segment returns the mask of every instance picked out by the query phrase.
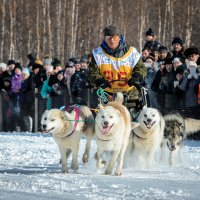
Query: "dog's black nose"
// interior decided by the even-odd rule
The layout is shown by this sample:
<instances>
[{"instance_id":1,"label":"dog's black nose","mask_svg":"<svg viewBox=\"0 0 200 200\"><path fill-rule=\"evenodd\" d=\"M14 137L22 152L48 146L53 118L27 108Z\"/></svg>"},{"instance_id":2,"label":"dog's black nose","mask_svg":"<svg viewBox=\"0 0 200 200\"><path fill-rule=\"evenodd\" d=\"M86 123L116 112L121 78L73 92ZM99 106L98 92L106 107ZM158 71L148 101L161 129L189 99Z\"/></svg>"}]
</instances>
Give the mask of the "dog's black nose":
<instances>
[{"instance_id":1,"label":"dog's black nose","mask_svg":"<svg viewBox=\"0 0 200 200\"><path fill-rule=\"evenodd\" d=\"M42 127L44 130L48 127L47 126L46 124L43 124Z\"/></svg>"},{"instance_id":2,"label":"dog's black nose","mask_svg":"<svg viewBox=\"0 0 200 200\"><path fill-rule=\"evenodd\" d=\"M151 123L149 122L153 121L149 118L147 120L147 122Z\"/></svg>"},{"instance_id":3,"label":"dog's black nose","mask_svg":"<svg viewBox=\"0 0 200 200\"><path fill-rule=\"evenodd\" d=\"M176 149L175 145L171 145L171 149L174 150Z\"/></svg>"},{"instance_id":4,"label":"dog's black nose","mask_svg":"<svg viewBox=\"0 0 200 200\"><path fill-rule=\"evenodd\" d=\"M108 121L104 121L104 125L106 126L110 123Z\"/></svg>"}]
</instances>

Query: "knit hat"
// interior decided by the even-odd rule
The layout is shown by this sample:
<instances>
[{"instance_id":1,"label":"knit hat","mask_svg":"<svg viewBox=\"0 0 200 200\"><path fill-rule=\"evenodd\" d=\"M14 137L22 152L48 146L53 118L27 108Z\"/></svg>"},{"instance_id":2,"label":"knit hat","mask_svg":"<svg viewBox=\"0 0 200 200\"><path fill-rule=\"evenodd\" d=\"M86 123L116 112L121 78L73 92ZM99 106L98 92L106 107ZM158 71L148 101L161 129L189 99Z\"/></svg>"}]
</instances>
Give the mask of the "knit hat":
<instances>
[{"instance_id":1,"label":"knit hat","mask_svg":"<svg viewBox=\"0 0 200 200\"><path fill-rule=\"evenodd\" d=\"M112 25L105 27L103 31L104 36L109 36L120 35L120 32L118 28Z\"/></svg>"},{"instance_id":2,"label":"knit hat","mask_svg":"<svg viewBox=\"0 0 200 200\"><path fill-rule=\"evenodd\" d=\"M0 63L0 67L4 72L7 68L7 67L6 63Z\"/></svg>"},{"instance_id":3,"label":"knit hat","mask_svg":"<svg viewBox=\"0 0 200 200\"><path fill-rule=\"evenodd\" d=\"M58 70L57 77L60 73L61 74L64 76L65 71L64 70L60 70L59 72Z\"/></svg>"},{"instance_id":4,"label":"knit hat","mask_svg":"<svg viewBox=\"0 0 200 200\"><path fill-rule=\"evenodd\" d=\"M174 37L172 41L172 45L175 44L180 44L182 47L183 44L183 40L182 39L178 37Z\"/></svg>"},{"instance_id":5,"label":"knit hat","mask_svg":"<svg viewBox=\"0 0 200 200\"><path fill-rule=\"evenodd\" d=\"M191 48L187 48L184 53L184 54L187 59L190 55L195 54L199 55L199 52L197 47L189 47Z\"/></svg>"},{"instance_id":6,"label":"knit hat","mask_svg":"<svg viewBox=\"0 0 200 200\"><path fill-rule=\"evenodd\" d=\"M22 67L20 63L15 63L15 67L14 70L17 68L21 70L22 72Z\"/></svg>"},{"instance_id":7,"label":"knit hat","mask_svg":"<svg viewBox=\"0 0 200 200\"><path fill-rule=\"evenodd\" d=\"M44 61L44 65L51 65L52 60L53 59L48 56L45 56Z\"/></svg>"},{"instance_id":8,"label":"knit hat","mask_svg":"<svg viewBox=\"0 0 200 200\"><path fill-rule=\"evenodd\" d=\"M84 63L88 63L88 60L87 56L83 56L82 58L81 56L80 62Z\"/></svg>"},{"instance_id":9,"label":"knit hat","mask_svg":"<svg viewBox=\"0 0 200 200\"><path fill-rule=\"evenodd\" d=\"M8 65L15 64L15 61L13 60L9 60L8 63Z\"/></svg>"},{"instance_id":10,"label":"knit hat","mask_svg":"<svg viewBox=\"0 0 200 200\"><path fill-rule=\"evenodd\" d=\"M184 68L182 67L178 67L175 72L175 74L183 74L184 72Z\"/></svg>"},{"instance_id":11,"label":"knit hat","mask_svg":"<svg viewBox=\"0 0 200 200\"><path fill-rule=\"evenodd\" d=\"M61 66L61 64L60 60L59 60L56 58L55 57L52 63L51 63L55 69L56 66Z\"/></svg>"},{"instance_id":12,"label":"knit hat","mask_svg":"<svg viewBox=\"0 0 200 200\"><path fill-rule=\"evenodd\" d=\"M74 67L74 62L70 61L67 61L65 65L65 68L70 68Z\"/></svg>"},{"instance_id":13,"label":"knit hat","mask_svg":"<svg viewBox=\"0 0 200 200\"><path fill-rule=\"evenodd\" d=\"M150 35L148 36L153 36L154 38L154 33L150 27L149 29L146 33L146 36Z\"/></svg>"},{"instance_id":14,"label":"knit hat","mask_svg":"<svg viewBox=\"0 0 200 200\"><path fill-rule=\"evenodd\" d=\"M30 72L28 68L24 68L22 71L22 74L25 74L29 76L30 74Z\"/></svg>"},{"instance_id":15,"label":"knit hat","mask_svg":"<svg viewBox=\"0 0 200 200\"><path fill-rule=\"evenodd\" d=\"M39 59L35 59L35 64L38 64L42 66L43 64L43 62Z\"/></svg>"}]
</instances>

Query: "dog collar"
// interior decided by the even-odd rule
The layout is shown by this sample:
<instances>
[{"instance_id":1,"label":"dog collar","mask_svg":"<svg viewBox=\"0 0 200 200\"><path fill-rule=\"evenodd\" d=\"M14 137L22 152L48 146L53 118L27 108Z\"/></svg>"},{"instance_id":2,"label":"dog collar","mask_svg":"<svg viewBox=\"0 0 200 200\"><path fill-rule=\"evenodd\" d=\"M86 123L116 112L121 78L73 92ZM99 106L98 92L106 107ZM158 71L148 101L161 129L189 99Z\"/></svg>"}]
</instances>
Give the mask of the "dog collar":
<instances>
[{"instance_id":1,"label":"dog collar","mask_svg":"<svg viewBox=\"0 0 200 200\"><path fill-rule=\"evenodd\" d=\"M111 141L113 139L106 140L102 139L97 136L96 136L99 140L104 141Z\"/></svg>"},{"instance_id":2,"label":"dog collar","mask_svg":"<svg viewBox=\"0 0 200 200\"><path fill-rule=\"evenodd\" d=\"M146 139L148 138L144 138L138 135L134 132L133 132L135 136L139 138L140 139Z\"/></svg>"}]
</instances>

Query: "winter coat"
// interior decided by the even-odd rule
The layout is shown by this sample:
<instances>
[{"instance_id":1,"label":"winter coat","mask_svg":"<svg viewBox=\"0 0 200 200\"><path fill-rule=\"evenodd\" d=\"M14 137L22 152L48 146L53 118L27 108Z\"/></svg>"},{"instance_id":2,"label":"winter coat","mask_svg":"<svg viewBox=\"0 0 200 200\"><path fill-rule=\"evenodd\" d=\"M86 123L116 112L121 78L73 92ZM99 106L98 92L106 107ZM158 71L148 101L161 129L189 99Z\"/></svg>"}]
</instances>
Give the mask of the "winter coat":
<instances>
[{"instance_id":1,"label":"winter coat","mask_svg":"<svg viewBox=\"0 0 200 200\"><path fill-rule=\"evenodd\" d=\"M81 71L77 71L72 75L71 80L70 86L71 90L72 97L73 99L73 103L82 104L86 105L86 85L88 81L88 79L87 75L84 70L79 70Z\"/></svg>"},{"instance_id":2,"label":"winter coat","mask_svg":"<svg viewBox=\"0 0 200 200\"><path fill-rule=\"evenodd\" d=\"M144 46L144 50L146 48L149 48L151 51L158 50L161 45L158 41L154 40L155 41L147 41Z\"/></svg>"},{"instance_id":3,"label":"winter coat","mask_svg":"<svg viewBox=\"0 0 200 200\"><path fill-rule=\"evenodd\" d=\"M181 84L180 85L180 89L185 92L185 107L190 108L188 107L193 107L198 106L198 100L197 96L198 92L198 88L200 81L200 77L199 75L197 79L194 78L188 79L188 75L186 75L183 80Z\"/></svg>"}]
</instances>

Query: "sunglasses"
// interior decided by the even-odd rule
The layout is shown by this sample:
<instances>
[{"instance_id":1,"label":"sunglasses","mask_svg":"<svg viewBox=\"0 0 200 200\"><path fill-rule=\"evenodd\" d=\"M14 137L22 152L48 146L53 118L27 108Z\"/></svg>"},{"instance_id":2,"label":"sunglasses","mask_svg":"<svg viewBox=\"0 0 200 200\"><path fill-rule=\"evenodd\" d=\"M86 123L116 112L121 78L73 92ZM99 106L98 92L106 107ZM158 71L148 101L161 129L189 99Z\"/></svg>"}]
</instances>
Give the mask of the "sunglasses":
<instances>
[{"instance_id":1,"label":"sunglasses","mask_svg":"<svg viewBox=\"0 0 200 200\"><path fill-rule=\"evenodd\" d=\"M114 39L115 40L119 38L119 35L115 35L111 36L105 36L105 40L109 40Z\"/></svg>"}]
</instances>

